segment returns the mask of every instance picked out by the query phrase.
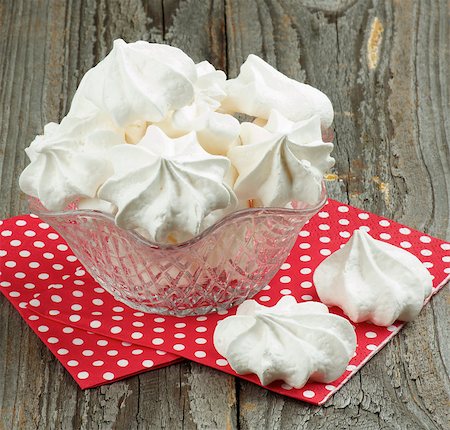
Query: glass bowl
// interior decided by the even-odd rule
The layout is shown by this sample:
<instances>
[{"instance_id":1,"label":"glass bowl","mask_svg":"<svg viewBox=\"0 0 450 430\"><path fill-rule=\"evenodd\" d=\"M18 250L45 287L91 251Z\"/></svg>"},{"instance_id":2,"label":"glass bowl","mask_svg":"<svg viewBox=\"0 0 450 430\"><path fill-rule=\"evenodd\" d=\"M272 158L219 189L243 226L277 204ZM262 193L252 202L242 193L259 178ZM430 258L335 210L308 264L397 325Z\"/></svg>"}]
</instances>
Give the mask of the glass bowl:
<instances>
[{"instance_id":1,"label":"glass bowl","mask_svg":"<svg viewBox=\"0 0 450 430\"><path fill-rule=\"evenodd\" d=\"M93 210L78 210L75 204L70 205L64 212L49 212L38 199L30 198L30 210L53 227L66 241L85 268L101 286L118 300L135 309L145 312L182 316L187 315L198 315L230 308L255 295L271 280L287 257L302 227L325 204L327 196L323 183L320 201L315 205L308 205L301 202L291 202L292 208L252 208L238 211L228 215L191 240L175 245L162 245L150 242L135 232L122 229L115 224L112 216Z\"/></svg>"}]
</instances>

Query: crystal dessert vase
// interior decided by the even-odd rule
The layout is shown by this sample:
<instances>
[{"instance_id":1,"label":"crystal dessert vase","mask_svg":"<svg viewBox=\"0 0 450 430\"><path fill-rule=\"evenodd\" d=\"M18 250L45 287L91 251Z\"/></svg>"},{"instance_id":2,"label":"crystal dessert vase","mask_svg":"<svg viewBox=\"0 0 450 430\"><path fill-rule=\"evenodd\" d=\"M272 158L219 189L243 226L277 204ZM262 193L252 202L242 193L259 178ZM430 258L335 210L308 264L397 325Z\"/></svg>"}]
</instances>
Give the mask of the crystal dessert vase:
<instances>
[{"instance_id":1,"label":"crystal dessert vase","mask_svg":"<svg viewBox=\"0 0 450 430\"><path fill-rule=\"evenodd\" d=\"M30 199L30 209L51 226L63 237L86 269L100 285L118 300L134 308L145 312L176 315L198 315L226 309L239 304L257 293L271 280L287 257L301 229L326 202L326 192L324 186L320 200L316 205L307 205L301 202L291 202L292 208L250 208L230 214L191 240L177 245L162 245L150 242L135 232L118 227L111 216L92 210L77 210L75 203L62 212L48 212L38 199Z\"/></svg>"}]
</instances>

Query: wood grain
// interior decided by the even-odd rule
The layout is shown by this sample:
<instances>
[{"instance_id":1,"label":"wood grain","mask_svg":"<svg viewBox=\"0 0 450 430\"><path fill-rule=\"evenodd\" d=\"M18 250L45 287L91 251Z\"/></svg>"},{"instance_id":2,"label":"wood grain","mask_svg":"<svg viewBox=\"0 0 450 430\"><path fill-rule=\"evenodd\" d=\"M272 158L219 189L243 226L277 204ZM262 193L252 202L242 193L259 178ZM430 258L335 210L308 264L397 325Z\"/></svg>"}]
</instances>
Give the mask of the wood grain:
<instances>
[{"instance_id":1,"label":"wood grain","mask_svg":"<svg viewBox=\"0 0 450 430\"><path fill-rule=\"evenodd\" d=\"M335 108L336 166L327 185L334 198L392 218L442 238L450 239L450 171L449 59L450 55L449 2L444 0L413 1L319 0L212 1L194 0L147 1L89 0L2 0L0 6L0 219L27 211L16 180L27 162L23 150L48 121L59 121L67 111L72 96L83 74L107 54L117 36L131 42L140 39L177 45L198 61L207 59L233 77L248 54L256 53L288 75L316 86L329 95ZM95 389L82 392L4 298L0 296L0 429L158 429L318 429L446 429L450 427L450 354L449 313L450 294L447 287L432 303L323 407L313 407L269 392L251 384L192 363L185 362Z\"/></svg>"}]
</instances>

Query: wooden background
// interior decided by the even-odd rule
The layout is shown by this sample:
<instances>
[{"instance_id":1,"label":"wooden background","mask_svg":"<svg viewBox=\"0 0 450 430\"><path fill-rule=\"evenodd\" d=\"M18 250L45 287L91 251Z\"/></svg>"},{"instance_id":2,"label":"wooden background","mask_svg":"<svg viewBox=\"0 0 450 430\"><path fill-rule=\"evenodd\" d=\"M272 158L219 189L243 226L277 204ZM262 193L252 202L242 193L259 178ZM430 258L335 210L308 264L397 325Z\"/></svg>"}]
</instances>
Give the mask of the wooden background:
<instances>
[{"instance_id":1,"label":"wooden background","mask_svg":"<svg viewBox=\"0 0 450 430\"><path fill-rule=\"evenodd\" d=\"M258 54L289 76L312 84L329 95L335 108L336 166L328 182L331 197L394 219L437 236L450 239L449 66L450 33L449 28L450 3L445 0L414 1L320 0L238 0L212 1L198 0L126 1L0 0L0 219L28 210L18 188L18 175L27 163L23 150L48 121L59 121L66 112L81 76L108 53L115 38L171 43L183 49L197 61L207 59L234 78L248 53ZM323 407L315 407L279 396L246 382L189 362L146 373L106 386L82 392L59 363L31 331L4 298L0 296L0 429L291 429L450 429L450 333L450 291L446 287L417 318Z\"/></svg>"}]
</instances>

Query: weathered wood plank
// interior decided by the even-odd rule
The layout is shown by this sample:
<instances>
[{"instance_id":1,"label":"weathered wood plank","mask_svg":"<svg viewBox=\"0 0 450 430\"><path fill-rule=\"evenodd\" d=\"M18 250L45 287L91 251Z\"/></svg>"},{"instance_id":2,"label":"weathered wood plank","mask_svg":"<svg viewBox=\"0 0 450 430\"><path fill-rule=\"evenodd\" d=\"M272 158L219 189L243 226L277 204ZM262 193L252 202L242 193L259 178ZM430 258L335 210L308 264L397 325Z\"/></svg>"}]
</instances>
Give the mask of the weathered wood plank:
<instances>
[{"instance_id":1,"label":"weathered wood plank","mask_svg":"<svg viewBox=\"0 0 450 430\"><path fill-rule=\"evenodd\" d=\"M336 167L328 183L331 196L395 219L438 236L450 239L449 200L450 181L449 48L449 4L445 0L413 1L316 0L210 1L71 0L6 0L0 3L0 218L4 218L27 210L16 179L27 162L23 150L47 122L60 120L66 112L81 75L105 56L117 36L129 41L140 39L170 43L183 49L197 61L205 58L234 77L249 52L259 54L289 76L315 85L329 95L335 107ZM271 393L253 385L195 364L183 363L92 390L81 391L4 298L0 297L0 429L71 428L95 429L114 428L200 428L277 428L444 429L450 425L448 406L450 389L449 294L448 288L433 299L431 305L351 381L322 408L309 406Z\"/></svg>"}]
</instances>

